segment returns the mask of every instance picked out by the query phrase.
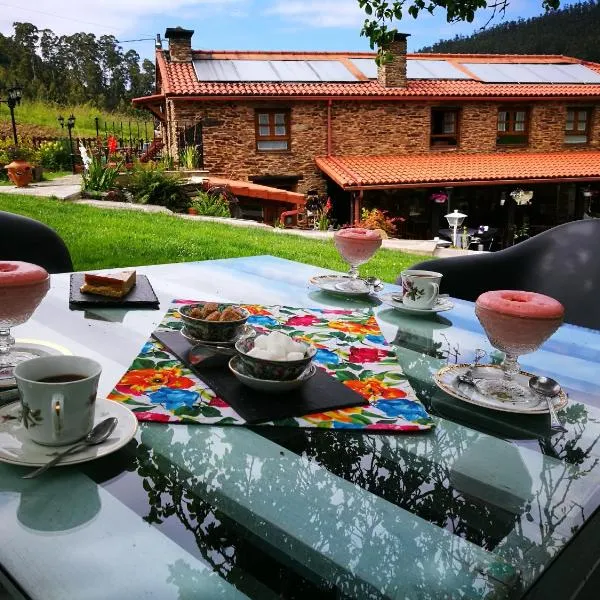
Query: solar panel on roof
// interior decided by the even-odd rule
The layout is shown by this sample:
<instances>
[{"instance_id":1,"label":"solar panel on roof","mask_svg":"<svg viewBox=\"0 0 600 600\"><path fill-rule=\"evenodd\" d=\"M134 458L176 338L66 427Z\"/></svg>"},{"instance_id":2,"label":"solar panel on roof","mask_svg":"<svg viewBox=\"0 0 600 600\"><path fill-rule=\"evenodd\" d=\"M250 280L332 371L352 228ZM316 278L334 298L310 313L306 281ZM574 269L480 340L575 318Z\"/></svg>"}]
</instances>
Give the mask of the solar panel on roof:
<instances>
[{"instance_id":1,"label":"solar panel on roof","mask_svg":"<svg viewBox=\"0 0 600 600\"><path fill-rule=\"evenodd\" d=\"M600 74L580 64L517 63L466 63L462 64L483 81L489 83L568 83L581 84L600 83Z\"/></svg>"},{"instance_id":2,"label":"solar panel on roof","mask_svg":"<svg viewBox=\"0 0 600 600\"><path fill-rule=\"evenodd\" d=\"M335 81L354 82L358 79L351 73L345 65L338 60L326 60L322 61L314 60L243 60L202 59L194 61L194 66L198 80L203 81L277 82L324 82Z\"/></svg>"},{"instance_id":3,"label":"solar panel on roof","mask_svg":"<svg viewBox=\"0 0 600 600\"><path fill-rule=\"evenodd\" d=\"M310 60L305 62L317 73L320 81L328 82L337 81L353 82L358 80L340 60Z\"/></svg>"},{"instance_id":4,"label":"solar panel on roof","mask_svg":"<svg viewBox=\"0 0 600 600\"><path fill-rule=\"evenodd\" d=\"M407 59L407 77L410 79L443 79L447 80L466 79L470 79L470 77L452 65L449 61L441 60L433 60ZM352 58L351 61L364 75L371 79L377 79L377 66L374 59Z\"/></svg>"}]
</instances>

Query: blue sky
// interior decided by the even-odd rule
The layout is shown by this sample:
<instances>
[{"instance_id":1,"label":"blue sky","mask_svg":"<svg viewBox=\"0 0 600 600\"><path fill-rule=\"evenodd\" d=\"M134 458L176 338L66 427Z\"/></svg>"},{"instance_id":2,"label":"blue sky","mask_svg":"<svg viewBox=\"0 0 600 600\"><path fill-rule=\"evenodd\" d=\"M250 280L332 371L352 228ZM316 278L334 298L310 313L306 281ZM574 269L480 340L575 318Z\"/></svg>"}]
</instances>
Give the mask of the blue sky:
<instances>
[{"instance_id":1,"label":"blue sky","mask_svg":"<svg viewBox=\"0 0 600 600\"><path fill-rule=\"evenodd\" d=\"M10 34L12 21L29 21L41 28L47 27L56 33L69 34L78 31L90 31L99 35L105 33L114 34L120 41L154 36L157 32L163 34L166 27L179 25L194 30L193 45L194 49L319 50L369 50L368 41L359 35L365 16L355 0L79 0L0 0L0 32ZM397 25L399 30L410 34L409 51L415 51L440 39L474 32L488 20L491 13L487 10L480 13L475 23L448 24L441 13L431 16L425 13L417 21L408 15ZM511 0L504 19L510 20L542 14L542 0ZM122 43L124 49L135 48L142 56L153 57L153 45L151 41ZM498 15L494 22L500 23L503 19Z\"/></svg>"}]
</instances>

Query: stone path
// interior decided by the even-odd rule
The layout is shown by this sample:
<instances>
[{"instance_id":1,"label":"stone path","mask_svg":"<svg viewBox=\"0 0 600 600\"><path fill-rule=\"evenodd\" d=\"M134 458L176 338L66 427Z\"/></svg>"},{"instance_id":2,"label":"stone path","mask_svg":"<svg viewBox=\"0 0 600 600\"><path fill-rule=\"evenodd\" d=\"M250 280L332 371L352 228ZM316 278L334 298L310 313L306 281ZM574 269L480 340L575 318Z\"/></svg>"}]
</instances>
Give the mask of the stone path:
<instances>
[{"instance_id":1,"label":"stone path","mask_svg":"<svg viewBox=\"0 0 600 600\"><path fill-rule=\"evenodd\" d=\"M79 198L81 193L81 175L69 175L50 181L44 181L36 183L32 183L26 187L19 188L15 186L0 186L0 193L35 196L40 197L52 197L63 200L69 200Z\"/></svg>"},{"instance_id":2,"label":"stone path","mask_svg":"<svg viewBox=\"0 0 600 600\"><path fill-rule=\"evenodd\" d=\"M160 206L146 205L87 199L80 199L81 191L81 175L69 175L54 180L34 183L24 188L18 188L14 186L0 186L0 193L19 194L43 197L53 197L63 200L69 200L79 204L84 204L107 209L130 210L154 213L158 212L172 214L176 217L188 220L211 222L219 222L234 226L253 228L265 228L282 235L293 235L317 239L329 239L333 237L333 232L325 232L310 230L288 229L273 228L268 225L250 220L195 216L184 214L171 213L167 208ZM391 239L383 241L383 248L427 256L446 257L476 253L476 251L437 247L435 240L412 240Z\"/></svg>"}]
</instances>

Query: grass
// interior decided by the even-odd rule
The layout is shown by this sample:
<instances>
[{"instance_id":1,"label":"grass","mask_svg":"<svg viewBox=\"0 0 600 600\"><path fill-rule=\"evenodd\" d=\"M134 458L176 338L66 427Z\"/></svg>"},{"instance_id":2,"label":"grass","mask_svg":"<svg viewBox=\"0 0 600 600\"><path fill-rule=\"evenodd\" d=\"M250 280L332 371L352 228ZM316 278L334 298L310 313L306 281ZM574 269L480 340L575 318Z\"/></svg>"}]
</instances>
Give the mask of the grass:
<instances>
[{"instance_id":1,"label":"grass","mask_svg":"<svg viewBox=\"0 0 600 600\"><path fill-rule=\"evenodd\" d=\"M254 228L247 228L215 223L187 221L166 214L149 214L136 211L103 209L42 198L9 195L0 193L0 210L21 214L46 223L59 233L69 248L76 270L85 270L239 257L269 254L292 260L346 272L347 266L340 258L331 240L316 240ZM370 262L361 269L361 275L376 275L385 281L393 282L401 271L416 262L423 260L423 256L381 249Z\"/></svg>"},{"instance_id":2,"label":"grass","mask_svg":"<svg viewBox=\"0 0 600 600\"><path fill-rule=\"evenodd\" d=\"M96 137L94 117L100 117L100 134L104 133L105 121L110 134L113 122L118 131L115 135L120 138L120 122L123 121L123 135L128 139L128 121L132 121L132 135L137 138L137 128L136 121L140 122L140 134L144 136L144 127L143 120L148 121L148 136L152 136L152 124L150 119L142 113L137 117L121 113L111 113L100 110L90 105L66 106L25 99L15 109L15 118L19 134L44 136L48 135L67 136L66 123L63 131L56 118L61 115L66 119L72 114L76 117L75 126L72 132L73 136L88 137ZM10 123L10 113L6 104L0 104L0 122ZM36 131L31 126L37 126L40 131Z\"/></svg>"}]
</instances>

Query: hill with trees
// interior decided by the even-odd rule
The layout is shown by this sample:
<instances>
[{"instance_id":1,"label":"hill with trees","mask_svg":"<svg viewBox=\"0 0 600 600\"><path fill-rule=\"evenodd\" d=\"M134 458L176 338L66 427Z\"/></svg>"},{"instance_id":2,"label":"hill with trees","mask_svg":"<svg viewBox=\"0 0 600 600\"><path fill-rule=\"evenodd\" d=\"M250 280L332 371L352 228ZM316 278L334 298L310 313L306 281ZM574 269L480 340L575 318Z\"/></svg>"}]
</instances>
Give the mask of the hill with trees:
<instances>
[{"instance_id":1,"label":"hill with trees","mask_svg":"<svg viewBox=\"0 0 600 600\"><path fill-rule=\"evenodd\" d=\"M131 110L130 98L151 94L155 78L155 68L153 62L147 59L142 61L136 51L130 49L125 52L113 35L96 36L90 33L78 33L58 36L48 29L39 29L31 23L15 22L13 26L15 32L10 36L0 35L0 82L6 87L16 81L23 87L24 99L67 105L91 105L109 111L120 110L124 111Z\"/></svg>"},{"instance_id":2,"label":"hill with trees","mask_svg":"<svg viewBox=\"0 0 600 600\"><path fill-rule=\"evenodd\" d=\"M529 54L560 54L600 63L600 40L598 32L600 27L600 2L596 0L588 0L537 17L506 22L487 28L468 37L457 36L453 39L438 42L430 46L422 48L419 52L452 53Z\"/></svg>"}]
</instances>

